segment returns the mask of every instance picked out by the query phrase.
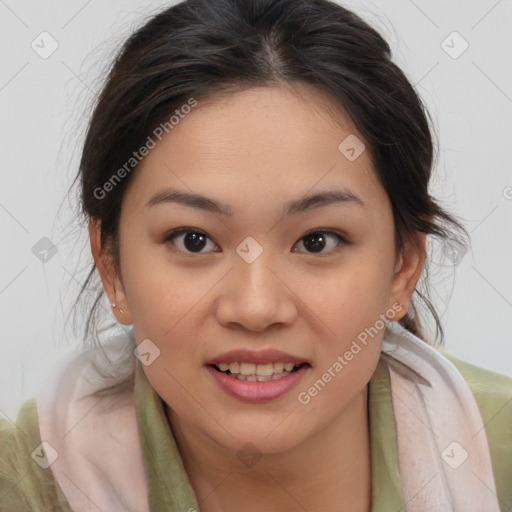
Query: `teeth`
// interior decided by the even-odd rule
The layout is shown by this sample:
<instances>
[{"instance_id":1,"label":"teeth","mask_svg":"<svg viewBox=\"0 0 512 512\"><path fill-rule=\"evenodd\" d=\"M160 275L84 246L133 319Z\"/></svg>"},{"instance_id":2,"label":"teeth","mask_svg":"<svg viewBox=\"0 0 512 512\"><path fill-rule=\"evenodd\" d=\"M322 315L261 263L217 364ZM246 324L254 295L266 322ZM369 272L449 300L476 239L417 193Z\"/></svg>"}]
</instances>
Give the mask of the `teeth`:
<instances>
[{"instance_id":1,"label":"teeth","mask_svg":"<svg viewBox=\"0 0 512 512\"><path fill-rule=\"evenodd\" d=\"M240 367L240 371L242 375L254 375L256 372L256 365L253 363L241 363Z\"/></svg>"},{"instance_id":2,"label":"teeth","mask_svg":"<svg viewBox=\"0 0 512 512\"><path fill-rule=\"evenodd\" d=\"M284 363L278 362L280 363L274 363L274 372L277 373L282 373L284 368Z\"/></svg>"},{"instance_id":3,"label":"teeth","mask_svg":"<svg viewBox=\"0 0 512 512\"><path fill-rule=\"evenodd\" d=\"M239 380L256 381L261 381L276 380L290 374L296 365L293 363L283 363L283 362L259 364L239 362L234 362L230 363L220 363L216 366L223 372L229 372L234 378L238 378Z\"/></svg>"},{"instance_id":4,"label":"teeth","mask_svg":"<svg viewBox=\"0 0 512 512\"><path fill-rule=\"evenodd\" d=\"M292 372L285 372L287 371L280 373L279 374L275 373L271 376L246 375L240 374L242 373L238 374L233 378L239 379L237 380L252 381L259 381L278 380L290 374Z\"/></svg>"},{"instance_id":5,"label":"teeth","mask_svg":"<svg viewBox=\"0 0 512 512\"><path fill-rule=\"evenodd\" d=\"M260 364L256 365L256 375L261 376L271 376L274 372L272 363L269 363L265 364Z\"/></svg>"},{"instance_id":6,"label":"teeth","mask_svg":"<svg viewBox=\"0 0 512 512\"><path fill-rule=\"evenodd\" d=\"M239 374L240 372L240 366L238 362L234 362L229 364L229 371L233 374Z\"/></svg>"}]
</instances>

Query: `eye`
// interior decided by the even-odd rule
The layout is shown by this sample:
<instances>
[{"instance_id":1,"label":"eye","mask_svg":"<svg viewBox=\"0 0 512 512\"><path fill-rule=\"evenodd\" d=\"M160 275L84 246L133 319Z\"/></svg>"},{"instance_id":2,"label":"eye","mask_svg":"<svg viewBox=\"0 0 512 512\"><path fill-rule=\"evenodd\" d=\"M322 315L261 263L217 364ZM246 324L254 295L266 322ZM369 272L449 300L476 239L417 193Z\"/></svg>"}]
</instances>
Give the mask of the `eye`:
<instances>
[{"instance_id":1,"label":"eye","mask_svg":"<svg viewBox=\"0 0 512 512\"><path fill-rule=\"evenodd\" d=\"M303 236L300 240L308 250L313 251L309 254L317 253L322 255L333 251L322 251L325 247L329 245L327 242L330 237L335 240L334 246L334 250L339 250L341 245L346 245L348 242L343 236L336 232L316 229Z\"/></svg>"},{"instance_id":2,"label":"eye","mask_svg":"<svg viewBox=\"0 0 512 512\"><path fill-rule=\"evenodd\" d=\"M207 252L202 250L207 244L207 240L211 240L204 232L191 228L180 228L169 233L164 239L164 243L169 243L176 247L177 246L180 252L198 253ZM174 242L175 239L179 239L179 243ZM187 235L183 238L178 238L183 236L181 235ZM217 247L214 243L213 247Z\"/></svg>"},{"instance_id":3,"label":"eye","mask_svg":"<svg viewBox=\"0 0 512 512\"><path fill-rule=\"evenodd\" d=\"M165 237L163 242L168 243L178 248L178 251L187 254L199 254L208 252L203 250L207 244L209 239L214 248L218 246L203 232L193 228L181 228L170 232ZM347 240L337 232L326 230L317 229L306 234L299 240L310 254L325 254L334 251L323 251L323 249L329 245L328 242L329 238L334 241L333 250L338 250L340 246L348 244ZM178 243L174 242L178 239ZM293 252L298 252L294 249ZM186 235L183 239L183 235Z\"/></svg>"}]
</instances>

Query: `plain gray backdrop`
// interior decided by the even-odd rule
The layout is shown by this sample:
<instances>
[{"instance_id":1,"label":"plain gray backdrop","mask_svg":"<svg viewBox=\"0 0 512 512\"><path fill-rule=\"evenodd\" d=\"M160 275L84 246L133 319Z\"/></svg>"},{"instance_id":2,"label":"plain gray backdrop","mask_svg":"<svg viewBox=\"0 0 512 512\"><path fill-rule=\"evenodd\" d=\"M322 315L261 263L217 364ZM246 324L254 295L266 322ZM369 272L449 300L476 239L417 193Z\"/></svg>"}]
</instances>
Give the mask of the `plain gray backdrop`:
<instances>
[{"instance_id":1,"label":"plain gray backdrop","mask_svg":"<svg viewBox=\"0 0 512 512\"><path fill-rule=\"evenodd\" d=\"M77 169L89 103L99 89L104 69L125 37L152 13L156 13L171 3L142 0L53 0L39 3L33 0L0 0L0 74L1 148L0 227L2 235L0 285L0 413L14 420L21 402L34 395L56 361L79 344L68 329L64 329L64 320L92 261L86 232L74 224L73 196L68 200L65 196ZM446 331L446 349L456 356L478 366L511 376L512 368L512 166L512 0L483 0L475 1L369 0L345 3L380 31L392 46L394 61L404 70L432 114L441 145L432 190L450 210L464 220L472 239L472 247L452 268L440 267L433 277L434 298ZM44 263L39 254L53 245Z\"/></svg>"}]
</instances>

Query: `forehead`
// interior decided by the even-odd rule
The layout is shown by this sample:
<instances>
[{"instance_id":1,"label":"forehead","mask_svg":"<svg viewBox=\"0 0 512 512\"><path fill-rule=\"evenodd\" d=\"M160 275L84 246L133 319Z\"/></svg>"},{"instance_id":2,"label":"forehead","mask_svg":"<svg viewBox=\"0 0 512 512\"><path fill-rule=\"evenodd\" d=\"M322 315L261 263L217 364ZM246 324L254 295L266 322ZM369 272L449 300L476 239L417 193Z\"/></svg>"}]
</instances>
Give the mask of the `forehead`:
<instances>
[{"instance_id":1,"label":"forehead","mask_svg":"<svg viewBox=\"0 0 512 512\"><path fill-rule=\"evenodd\" d=\"M249 200L260 201L271 196L277 200L276 191L285 192L291 198L297 198L317 187L323 189L342 186L369 199L383 192L374 172L368 145L341 106L332 98L309 85L302 84L292 86L261 87L223 94L198 101L198 105L187 114L161 139L138 166L127 193L127 200L137 203L146 202L159 187L172 186L206 195L213 195L226 204L234 204L232 192L243 194L245 203ZM348 159L345 152L347 144L354 146L354 141L359 155L354 159Z\"/></svg>"}]
</instances>

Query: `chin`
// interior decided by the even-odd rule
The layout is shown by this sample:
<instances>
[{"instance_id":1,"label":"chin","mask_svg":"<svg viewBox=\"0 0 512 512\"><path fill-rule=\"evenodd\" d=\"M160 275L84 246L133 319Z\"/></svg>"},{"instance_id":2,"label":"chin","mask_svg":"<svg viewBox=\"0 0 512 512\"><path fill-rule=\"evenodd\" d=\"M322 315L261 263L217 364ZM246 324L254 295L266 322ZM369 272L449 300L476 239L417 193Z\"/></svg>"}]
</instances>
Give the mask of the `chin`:
<instances>
[{"instance_id":1,"label":"chin","mask_svg":"<svg viewBox=\"0 0 512 512\"><path fill-rule=\"evenodd\" d=\"M223 431L219 437L215 437L216 442L223 446L226 449L233 451L242 462L245 455L248 457L254 452L257 456L283 453L292 450L298 445L306 439L305 433L296 433L288 428L282 428L273 426L266 429L261 428L238 428L234 429L232 424L229 432L231 436Z\"/></svg>"}]
</instances>

